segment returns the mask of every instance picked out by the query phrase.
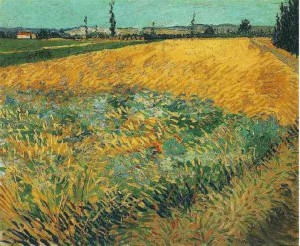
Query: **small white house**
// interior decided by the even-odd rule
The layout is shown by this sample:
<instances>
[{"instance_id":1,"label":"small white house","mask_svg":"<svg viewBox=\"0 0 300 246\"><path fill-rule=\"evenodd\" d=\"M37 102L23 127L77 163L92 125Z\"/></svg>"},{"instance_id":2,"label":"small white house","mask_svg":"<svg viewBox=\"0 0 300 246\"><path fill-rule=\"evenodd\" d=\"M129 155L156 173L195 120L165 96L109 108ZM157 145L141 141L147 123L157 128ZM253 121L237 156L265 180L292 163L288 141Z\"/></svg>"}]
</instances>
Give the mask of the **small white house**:
<instances>
[{"instance_id":1,"label":"small white house","mask_svg":"<svg viewBox=\"0 0 300 246\"><path fill-rule=\"evenodd\" d=\"M31 32L27 32L23 31L24 32L19 32L17 35L17 39L36 39L36 34L35 34Z\"/></svg>"}]
</instances>

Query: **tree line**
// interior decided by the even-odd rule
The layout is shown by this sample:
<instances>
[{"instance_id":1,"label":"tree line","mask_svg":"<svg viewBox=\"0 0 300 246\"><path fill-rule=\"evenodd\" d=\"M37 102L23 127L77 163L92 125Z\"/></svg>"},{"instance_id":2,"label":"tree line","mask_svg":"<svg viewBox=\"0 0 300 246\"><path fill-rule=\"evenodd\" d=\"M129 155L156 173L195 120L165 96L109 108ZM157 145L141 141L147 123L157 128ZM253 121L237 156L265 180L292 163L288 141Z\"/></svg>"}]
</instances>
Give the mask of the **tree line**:
<instances>
[{"instance_id":1,"label":"tree line","mask_svg":"<svg viewBox=\"0 0 300 246\"><path fill-rule=\"evenodd\" d=\"M197 31L196 16L194 12L191 20L189 33L183 34L158 34L156 31L155 22L153 22L149 33L120 35L117 35L117 24L114 8L116 3L115 0L109 0L109 20L110 26L109 28L110 34L98 33L88 33L88 18L86 15L84 19L85 34L85 38L91 38L95 37L102 38L115 38L116 36L120 39L144 39L148 40L159 39L184 38L199 37L205 38L206 37L237 37L241 36L252 37L269 36L270 34L262 30L254 31L250 22L248 19L242 20L237 31L232 31L228 30L227 33L218 33L213 26L209 26L202 32ZM280 10L276 17L276 24L272 36L273 44L290 52L297 55L299 54L299 29L298 31L299 23L299 0L288 0L287 2L281 3ZM62 29L59 31L52 31L45 29L41 29L37 34L37 38L41 39L56 38L62 37L66 38L70 38ZM15 34L2 32L1 30L0 34L0 38L10 38L15 37Z\"/></svg>"},{"instance_id":2,"label":"tree line","mask_svg":"<svg viewBox=\"0 0 300 246\"><path fill-rule=\"evenodd\" d=\"M282 48L294 54L298 55L299 53L299 0L289 0L285 4L281 3L280 9L280 13L276 16L276 24L274 29L273 42L274 45L280 48ZM142 34L145 39L169 38L192 37L226 37L245 36L249 37L262 36L268 36L270 35L262 30L257 31L253 31L251 23L248 19L243 19L241 22L237 31L233 32L228 31L228 32L224 34L217 33L213 26L210 26L205 29L203 33L197 33L196 28L196 15L194 12L192 18L190 25L190 34L157 34L155 30L155 22L153 22L150 34ZM116 34L116 20L115 16L114 11L115 0L111 0L109 4L110 8L109 12L110 14L110 29L111 35L113 38Z\"/></svg>"}]
</instances>

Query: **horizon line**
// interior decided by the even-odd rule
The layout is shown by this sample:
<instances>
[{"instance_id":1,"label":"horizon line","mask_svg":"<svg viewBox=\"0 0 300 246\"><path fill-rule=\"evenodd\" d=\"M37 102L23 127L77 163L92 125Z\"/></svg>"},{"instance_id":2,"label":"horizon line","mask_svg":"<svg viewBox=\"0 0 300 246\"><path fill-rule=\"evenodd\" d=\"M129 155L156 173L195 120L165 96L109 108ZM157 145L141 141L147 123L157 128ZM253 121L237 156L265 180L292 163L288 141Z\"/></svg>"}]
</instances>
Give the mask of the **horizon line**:
<instances>
[{"instance_id":1,"label":"horizon line","mask_svg":"<svg viewBox=\"0 0 300 246\"><path fill-rule=\"evenodd\" d=\"M0 26L0 28L5 29L14 29L18 28L29 29L54 29L58 30L63 29L73 29L82 27L86 27L83 25L79 25L81 26L65 27L28 27L20 26L10 27ZM239 26L239 24L226 23L216 24L206 24L201 23L197 24L194 25L216 26L227 25ZM154 27L157 28L167 28L184 27L188 27L191 25L177 25L165 26L161 25L159 26ZM152 28L152 26L137 27L129 26L121 26L115 28L128 28L135 29ZM94 28L97 26L97 28L109 28L109 26L104 26L93 25L91 26L86 26L89 28ZM252 27L273 27L273 25L252 25Z\"/></svg>"}]
</instances>

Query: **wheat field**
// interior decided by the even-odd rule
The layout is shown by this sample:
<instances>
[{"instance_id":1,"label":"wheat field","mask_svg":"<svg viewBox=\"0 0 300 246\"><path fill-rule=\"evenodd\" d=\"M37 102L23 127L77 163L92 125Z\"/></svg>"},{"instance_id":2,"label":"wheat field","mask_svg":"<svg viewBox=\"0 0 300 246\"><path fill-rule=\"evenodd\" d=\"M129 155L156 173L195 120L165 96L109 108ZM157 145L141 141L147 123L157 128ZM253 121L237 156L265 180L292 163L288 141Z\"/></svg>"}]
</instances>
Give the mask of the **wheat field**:
<instances>
[{"instance_id":1,"label":"wheat field","mask_svg":"<svg viewBox=\"0 0 300 246\"><path fill-rule=\"evenodd\" d=\"M2 86L24 89L28 88L51 89L70 89L78 92L87 91L101 91L108 90L114 86L121 84L132 86L146 87L152 90L167 91L175 94L197 95L203 99L210 98L214 100L216 105L220 106L233 113L243 112L250 116L264 117L270 115L275 115L282 125L293 124L298 116L298 73L290 64L296 64L298 59L285 52L280 52L282 60L274 52L269 51L273 48L269 39L257 40L269 45L269 50L260 47L259 43L247 38L237 38L235 39L210 39L170 40L127 47L115 50L108 50L31 64L0 68L0 77Z\"/></svg>"},{"instance_id":2,"label":"wheat field","mask_svg":"<svg viewBox=\"0 0 300 246\"><path fill-rule=\"evenodd\" d=\"M197 244L216 245L246 245L264 241L292 245L298 240L297 207L298 191L297 187L298 127L292 126L298 118L298 60L286 52L273 47L269 39L236 38L232 39L202 39L170 40L129 46L113 50L106 50L42 62L0 68L0 231L3 240L9 244L43 245L142 245L149 241L156 245L193 245ZM272 114L278 118L250 119L244 115L231 113L243 112L250 116L266 118ZM268 235L275 238L270 241Z\"/></svg>"}]
</instances>

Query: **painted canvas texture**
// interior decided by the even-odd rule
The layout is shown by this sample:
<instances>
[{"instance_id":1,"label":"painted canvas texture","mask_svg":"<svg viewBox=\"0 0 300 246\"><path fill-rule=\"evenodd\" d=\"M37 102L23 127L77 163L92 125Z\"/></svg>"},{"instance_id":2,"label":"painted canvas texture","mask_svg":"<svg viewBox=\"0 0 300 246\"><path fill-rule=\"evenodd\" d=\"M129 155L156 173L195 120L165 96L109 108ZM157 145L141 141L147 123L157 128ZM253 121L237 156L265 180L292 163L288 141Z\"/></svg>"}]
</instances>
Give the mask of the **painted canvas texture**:
<instances>
[{"instance_id":1,"label":"painted canvas texture","mask_svg":"<svg viewBox=\"0 0 300 246\"><path fill-rule=\"evenodd\" d=\"M298 153L299 17L299 2L295 0L236 0L232 1L190 0L65 0L0 0L0 245L108 245L157 246L298 245Z\"/></svg>"}]
</instances>

